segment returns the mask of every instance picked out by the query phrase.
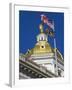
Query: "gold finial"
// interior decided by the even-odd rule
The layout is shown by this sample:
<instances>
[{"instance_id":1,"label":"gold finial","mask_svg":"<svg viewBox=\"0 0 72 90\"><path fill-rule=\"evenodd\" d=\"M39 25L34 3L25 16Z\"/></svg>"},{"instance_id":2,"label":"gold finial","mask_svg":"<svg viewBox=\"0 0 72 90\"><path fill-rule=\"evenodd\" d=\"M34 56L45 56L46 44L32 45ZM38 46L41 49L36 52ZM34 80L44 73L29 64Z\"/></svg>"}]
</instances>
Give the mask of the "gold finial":
<instances>
[{"instance_id":1,"label":"gold finial","mask_svg":"<svg viewBox=\"0 0 72 90\"><path fill-rule=\"evenodd\" d=\"M40 23L39 28L41 33L43 33L43 25L41 24Z\"/></svg>"}]
</instances>

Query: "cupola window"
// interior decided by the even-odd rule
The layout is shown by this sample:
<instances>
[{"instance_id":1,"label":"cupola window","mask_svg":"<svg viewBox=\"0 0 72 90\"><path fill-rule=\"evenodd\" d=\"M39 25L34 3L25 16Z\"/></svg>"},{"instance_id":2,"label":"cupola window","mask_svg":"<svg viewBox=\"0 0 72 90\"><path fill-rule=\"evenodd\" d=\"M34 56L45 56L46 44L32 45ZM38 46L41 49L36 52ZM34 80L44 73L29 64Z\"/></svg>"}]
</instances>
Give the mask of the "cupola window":
<instances>
[{"instance_id":1,"label":"cupola window","mask_svg":"<svg viewBox=\"0 0 72 90\"><path fill-rule=\"evenodd\" d=\"M41 37L42 42L43 41L43 37Z\"/></svg>"}]
</instances>

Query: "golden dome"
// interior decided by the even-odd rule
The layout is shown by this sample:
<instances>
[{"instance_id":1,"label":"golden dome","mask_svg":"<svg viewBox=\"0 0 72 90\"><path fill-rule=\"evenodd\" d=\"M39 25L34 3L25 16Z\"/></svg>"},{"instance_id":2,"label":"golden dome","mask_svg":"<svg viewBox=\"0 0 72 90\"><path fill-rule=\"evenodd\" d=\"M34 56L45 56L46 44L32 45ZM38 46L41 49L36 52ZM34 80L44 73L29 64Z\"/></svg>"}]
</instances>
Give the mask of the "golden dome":
<instances>
[{"instance_id":1,"label":"golden dome","mask_svg":"<svg viewBox=\"0 0 72 90\"><path fill-rule=\"evenodd\" d=\"M34 48L31 49L27 51L25 55L24 54L25 59L26 57L30 57L32 54L39 55L49 54L50 53L52 55L54 55L55 51L57 53L57 57L61 60L63 60L63 58L61 54L57 49L56 51L56 48L53 49L48 42L48 37L43 31L43 25L41 23L39 29L40 27L40 34L37 35L37 42L34 47Z\"/></svg>"},{"instance_id":2,"label":"golden dome","mask_svg":"<svg viewBox=\"0 0 72 90\"><path fill-rule=\"evenodd\" d=\"M51 53L52 52L52 48L50 47L49 43L48 43L45 41L39 41L41 42L37 43L33 49L33 54L38 54Z\"/></svg>"}]
</instances>

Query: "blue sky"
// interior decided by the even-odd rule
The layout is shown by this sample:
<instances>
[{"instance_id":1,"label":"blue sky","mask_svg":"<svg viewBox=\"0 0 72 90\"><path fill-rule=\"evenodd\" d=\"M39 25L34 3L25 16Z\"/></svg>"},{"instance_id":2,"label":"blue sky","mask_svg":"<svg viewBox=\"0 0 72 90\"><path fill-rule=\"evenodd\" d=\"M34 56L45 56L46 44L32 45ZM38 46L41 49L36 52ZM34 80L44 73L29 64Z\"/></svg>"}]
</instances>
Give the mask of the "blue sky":
<instances>
[{"instance_id":1,"label":"blue sky","mask_svg":"<svg viewBox=\"0 0 72 90\"><path fill-rule=\"evenodd\" d=\"M29 49L33 48L36 42L36 36L40 33L39 26L40 22L41 24L41 16L39 15L43 14L47 16L50 20L54 20L55 34L56 41L56 45L59 50L62 54L63 56L64 54L64 13L52 12L44 12L30 11L19 11L19 53L26 53L28 49ZM54 41L52 37L49 37L48 40L51 46L54 47ZM48 26L44 25L44 29Z\"/></svg>"}]
</instances>

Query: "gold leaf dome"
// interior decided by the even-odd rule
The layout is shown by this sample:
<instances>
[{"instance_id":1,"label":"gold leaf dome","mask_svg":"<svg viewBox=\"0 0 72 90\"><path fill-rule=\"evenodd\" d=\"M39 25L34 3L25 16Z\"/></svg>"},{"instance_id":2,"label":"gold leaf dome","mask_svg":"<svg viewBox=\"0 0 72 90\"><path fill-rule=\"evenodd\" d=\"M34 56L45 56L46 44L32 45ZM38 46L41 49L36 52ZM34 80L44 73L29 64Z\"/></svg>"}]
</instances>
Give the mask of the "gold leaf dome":
<instances>
[{"instance_id":1,"label":"gold leaf dome","mask_svg":"<svg viewBox=\"0 0 72 90\"><path fill-rule=\"evenodd\" d=\"M41 55L39 56L46 54L44 55L48 54L47 55L49 54L53 56L54 56L55 52L57 54L57 58L60 58L58 59L63 61L64 60L62 55L57 48L52 48L48 42L48 35L43 32L43 27L41 23L40 25L40 34L37 35L37 42L34 47L34 48L31 49L27 51L25 55L22 55L26 58L27 56L27 58L31 56L32 55Z\"/></svg>"},{"instance_id":2,"label":"gold leaf dome","mask_svg":"<svg viewBox=\"0 0 72 90\"><path fill-rule=\"evenodd\" d=\"M50 45L48 45L50 44L45 41L39 41L41 42L37 43L33 49L33 54L38 54L51 53L52 51L52 49Z\"/></svg>"}]
</instances>

